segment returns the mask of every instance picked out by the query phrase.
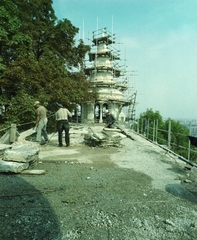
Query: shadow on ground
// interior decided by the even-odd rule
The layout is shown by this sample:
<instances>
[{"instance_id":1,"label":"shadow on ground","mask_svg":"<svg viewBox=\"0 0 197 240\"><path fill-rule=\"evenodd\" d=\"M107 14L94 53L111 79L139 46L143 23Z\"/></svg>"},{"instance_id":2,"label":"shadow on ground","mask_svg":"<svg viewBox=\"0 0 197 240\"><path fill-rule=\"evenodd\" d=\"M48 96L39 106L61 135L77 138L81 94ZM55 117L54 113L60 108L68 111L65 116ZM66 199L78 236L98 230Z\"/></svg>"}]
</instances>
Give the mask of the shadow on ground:
<instances>
[{"instance_id":1,"label":"shadow on ground","mask_svg":"<svg viewBox=\"0 0 197 240\"><path fill-rule=\"evenodd\" d=\"M0 239L13 239L17 240L26 239L40 239L44 240L57 239L60 234L60 230L57 218L49 203L47 199L42 196L42 191L37 189L33 186L20 177L16 175L8 174L0 174L0 183L1 187L0 192Z\"/></svg>"},{"instance_id":2,"label":"shadow on ground","mask_svg":"<svg viewBox=\"0 0 197 240\"><path fill-rule=\"evenodd\" d=\"M197 204L197 198L193 193L189 191L185 188L179 184L168 184L167 186L166 184L165 190L170 193L177 197L182 198L180 199L184 199Z\"/></svg>"}]
</instances>

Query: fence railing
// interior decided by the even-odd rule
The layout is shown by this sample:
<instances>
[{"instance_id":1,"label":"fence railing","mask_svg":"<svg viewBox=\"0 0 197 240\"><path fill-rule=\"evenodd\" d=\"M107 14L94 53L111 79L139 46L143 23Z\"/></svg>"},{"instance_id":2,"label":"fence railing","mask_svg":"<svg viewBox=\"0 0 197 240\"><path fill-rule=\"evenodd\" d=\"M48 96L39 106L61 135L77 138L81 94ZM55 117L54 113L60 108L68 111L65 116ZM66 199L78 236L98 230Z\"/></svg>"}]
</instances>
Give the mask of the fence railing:
<instances>
[{"instance_id":1,"label":"fence railing","mask_svg":"<svg viewBox=\"0 0 197 240\"><path fill-rule=\"evenodd\" d=\"M172 151L173 148L174 153L182 157L187 159L189 162L191 159L191 155L192 153L197 154L197 148L193 147L188 137L191 133L191 129L189 129L189 133L188 135L180 133L172 132L171 129L171 122L169 119L168 125L168 129L162 129L158 127L158 122L157 118L156 120L150 122L147 119L145 123L144 123L143 119L140 123L139 119L136 125L132 125L132 129L141 135L154 143L166 148L166 150ZM188 143L187 146L182 146L172 141L172 134L177 137L178 136L184 137L184 138L188 139ZM187 156L181 156L178 152L174 150L175 148L187 151ZM197 158L195 160L196 164L197 162ZM163 139L162 136L166 136Z\"/></svg>"}]
</instances>

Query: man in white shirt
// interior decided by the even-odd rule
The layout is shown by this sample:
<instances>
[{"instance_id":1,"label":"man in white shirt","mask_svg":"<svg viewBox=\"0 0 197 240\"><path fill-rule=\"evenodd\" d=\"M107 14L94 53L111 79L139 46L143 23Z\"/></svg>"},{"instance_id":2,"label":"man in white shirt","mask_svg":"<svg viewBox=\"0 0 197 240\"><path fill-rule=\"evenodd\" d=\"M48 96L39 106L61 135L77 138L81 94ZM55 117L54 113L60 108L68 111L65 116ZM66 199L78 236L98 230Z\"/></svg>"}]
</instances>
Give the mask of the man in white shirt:
<instances>
[{"instance_id":1,"label":"man in white shirt","mask_svg":"<svg viewBox=\"0 0 197 240\"><path fill-rule=\"evenodd\" d=\"M67 108L63 108L63 106L62 105L57 103L57 105L59 109L55 114L56 122L56 129L58 132L58 137L59 147L61 147L63 146L62 141L62 135L63 129L65 132L65 140L66 146L67 148L70 144L69 128L69 124L68 119L70 116L72 119L72 114L70 112Z\"/></svg>"}]
</instances>

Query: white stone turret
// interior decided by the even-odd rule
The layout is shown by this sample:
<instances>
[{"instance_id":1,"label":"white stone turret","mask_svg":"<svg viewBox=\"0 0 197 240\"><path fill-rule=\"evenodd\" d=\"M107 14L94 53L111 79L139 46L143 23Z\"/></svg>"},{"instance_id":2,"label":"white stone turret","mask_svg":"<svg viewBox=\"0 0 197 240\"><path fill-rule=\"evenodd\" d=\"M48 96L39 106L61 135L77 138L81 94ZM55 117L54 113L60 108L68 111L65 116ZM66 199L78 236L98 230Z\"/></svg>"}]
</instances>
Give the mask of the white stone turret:
<instances>
[{"instance_id":1,"label":"white stone turret","mask_svg":"<svg viewBox=\"0 0 197 240\"><path fill-rule=\"evenodd\" d=\"M117 66L117 61L120 60L119 52L115 49L110 46L115 43L114 39L114 35L109 32L105 28L100 30L93 32L93 38L92 40L94 49L92 48L89 54L89 62L93 64L85 69L85 73L87 76L87 80L91 82L93 87L97 89L98 93L98 97L94 103L88 103L82 105L82 122L97 122L101 123L105 121L105 112L107 108L114 116L118 121L121 113L121 121L124 115L121 111L123 106L127 106L132 103L124 98L124 94L128 87L128 86L116 80L121 77L121 70Z\"/></svg>"}]
</instances>

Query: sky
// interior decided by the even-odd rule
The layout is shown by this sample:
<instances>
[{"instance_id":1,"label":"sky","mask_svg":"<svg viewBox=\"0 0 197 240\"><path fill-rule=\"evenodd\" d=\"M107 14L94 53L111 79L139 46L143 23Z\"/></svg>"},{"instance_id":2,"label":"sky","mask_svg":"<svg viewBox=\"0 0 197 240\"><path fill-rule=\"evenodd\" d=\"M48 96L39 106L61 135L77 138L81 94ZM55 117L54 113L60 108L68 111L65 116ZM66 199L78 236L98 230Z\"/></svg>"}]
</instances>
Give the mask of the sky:
<instances>
[{"instance_id":1,"label":"sky","mask_svg":"<svg viewBox=\"0 0 197 240\"><path fill-rule=\"evenodd\" d=\"M128 94L137 92L136 105L136 118L148 109L155 111L159 111L163 118L180 119L197 119L197 0L53 0L53 7L58 20L67 19L71 21L72 25L80 29L78 36L76 36L76 40L83 39L86 44L91 44L92 32L99 29L105 28L116 35L116 44L113 46L120 51L121 60L128 70L130 87Z\"/></svg>"}]
</instances>

